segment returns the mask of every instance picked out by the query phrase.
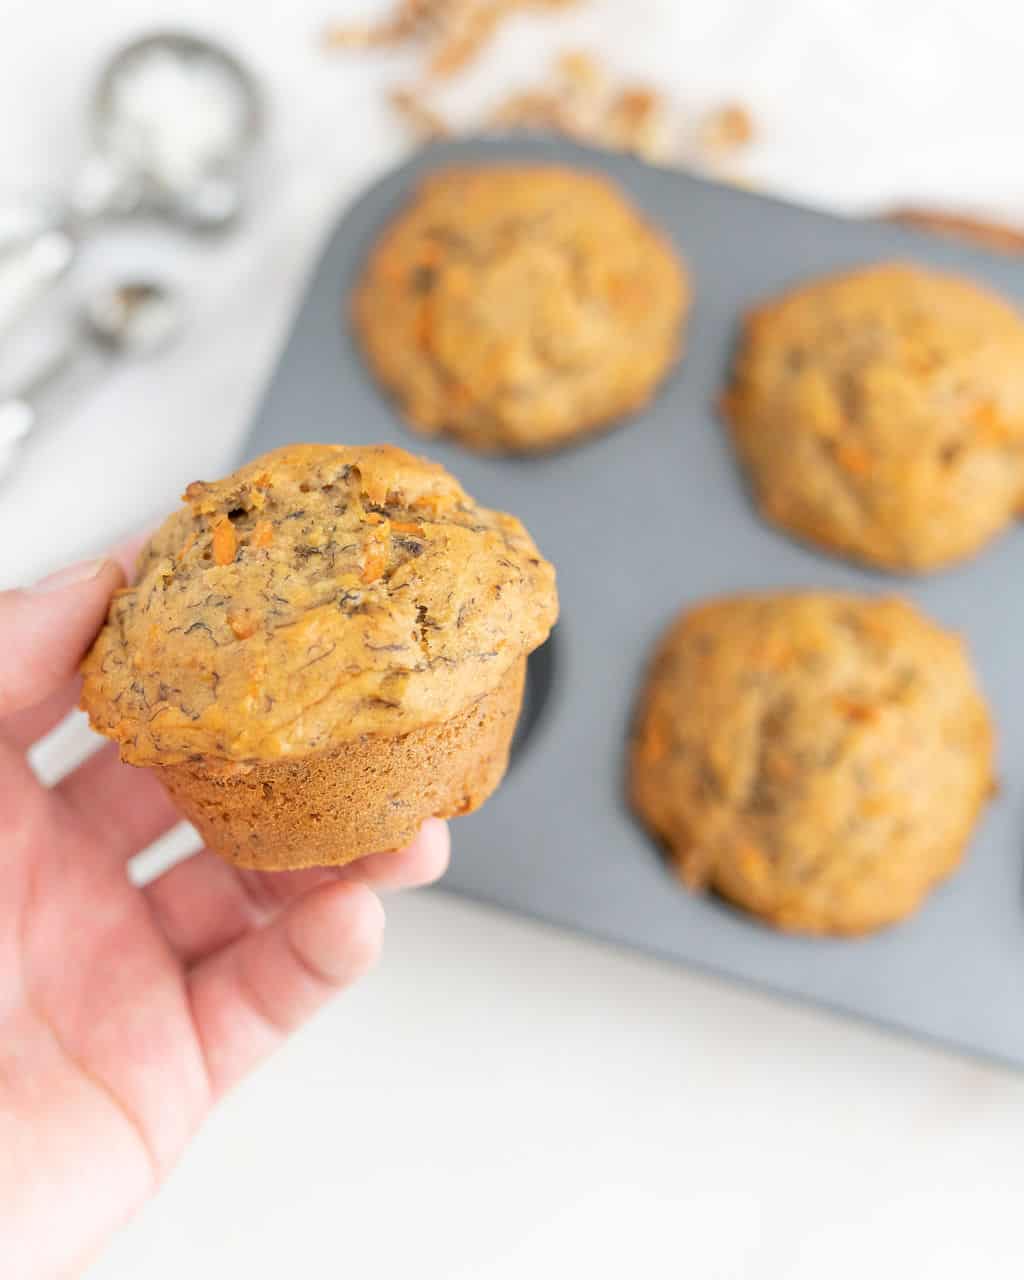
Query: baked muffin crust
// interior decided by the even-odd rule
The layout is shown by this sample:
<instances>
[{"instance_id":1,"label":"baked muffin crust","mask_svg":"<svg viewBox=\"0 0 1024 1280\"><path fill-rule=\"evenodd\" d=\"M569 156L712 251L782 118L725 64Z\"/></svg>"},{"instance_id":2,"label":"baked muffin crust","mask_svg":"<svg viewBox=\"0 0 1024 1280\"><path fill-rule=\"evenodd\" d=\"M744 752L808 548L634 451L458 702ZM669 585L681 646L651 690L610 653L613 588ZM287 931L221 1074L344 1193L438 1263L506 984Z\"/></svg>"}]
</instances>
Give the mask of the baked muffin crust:
<instances>
[{"instance_id":1,"label":"baked muffin crust","mask_svg":"<svg viewBox=\"0 0 1024 1280\"><path fill-rule=\"evenodd\" d=\"M508 671L545 638L557 614L553 571L516 518L478 506L443 468L390 447L295 445L265 455L220 482L190 484L181 508L154 535L140 559L138 583L116 595L107 624L84 664L83 704L96 728L120 743L123 758L132 763L253 762L323 753L367 734L399 735L448 719L497 686Z\"/></svg>"},{"instance_id":2,"label":"baked muffin crust","mask_svg":"<svg viewBox=\"0 0 1024 1280\"><path fill-rule=\"evenodd\" d=\"M644 405L679 354L689 290L686 272L670 243L605 178L561 167L495 167L445 171L429 177L374 247L354 300L355 326L374 372L399 400L412 426L424 434L448 433L467 446L481 450L534 451L559 446Z\"/></svg>"},{"instance_id":3,"label":"baked muffin crust","mask_svg":"<svg viewBox=\"0 0 1024 1280\"><path fill-rule=\"evenodd\" d=\"M664 635L652 664L631 747L630 784L633 803L646 824L666 845L679 876L692 889L710 887L780 928L817 933L858 934L892 922L914 910L933 885L954 870L993 783L993 734L988 713L961 643L902 601L830 593L739 596L704 604L682 614Z\"/></svg>"},{"instance_id":4,"label":"baked muffin crust","mask_svg":"<svg viewBox=\"0 0 1024 1280\"><path fill-rule=\"evenodd\" d=\"M964 279L908 265L886 264L811 282L750 312L745 322L733 382L722 405L764 516L788 531L834 551L890 570L931 570L975 553L1024 509L1024 324L1017 310L995 294Z\"/></svg>"}]
</instances>

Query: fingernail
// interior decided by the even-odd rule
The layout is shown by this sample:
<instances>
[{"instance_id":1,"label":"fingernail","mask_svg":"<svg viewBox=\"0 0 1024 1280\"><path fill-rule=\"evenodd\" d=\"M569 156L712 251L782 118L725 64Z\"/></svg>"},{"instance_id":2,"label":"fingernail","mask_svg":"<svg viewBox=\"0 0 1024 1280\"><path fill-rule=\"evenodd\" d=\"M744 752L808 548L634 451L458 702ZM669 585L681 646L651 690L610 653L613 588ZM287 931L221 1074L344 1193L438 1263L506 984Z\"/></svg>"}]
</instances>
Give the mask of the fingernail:
<instances>
[{"instance_id":1,"label":"fingernail","mask_svg":"<svg viewBox=\"0 0 1024 1280\"><path fill-rule=\"evenodd\" d=\"M49 575L28 589L31 593L43 594L65 589L95 579L101 572L108 561L105 557L83 562L63 568Z\"/></svg>"}]
</instances>

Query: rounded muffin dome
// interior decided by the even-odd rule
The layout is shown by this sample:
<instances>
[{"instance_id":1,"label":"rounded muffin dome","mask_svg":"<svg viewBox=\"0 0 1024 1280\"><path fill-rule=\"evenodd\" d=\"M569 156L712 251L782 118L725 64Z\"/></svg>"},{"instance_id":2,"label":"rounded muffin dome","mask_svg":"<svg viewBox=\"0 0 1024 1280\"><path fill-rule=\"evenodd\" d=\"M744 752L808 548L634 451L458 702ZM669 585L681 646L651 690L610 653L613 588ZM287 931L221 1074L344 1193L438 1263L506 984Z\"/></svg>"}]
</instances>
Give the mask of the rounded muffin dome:
<instances>
[{"instance_id":1,"label":"rounded muffin dome","mask_svg":"<svg viewBox=\"0 0 1024 1280\"><path fill-rule=\"evenodd\" d=\"M141 554L137 583L114 597L108 622L84 664L83 704L96 728L119 741L124 759L139 764L190 760L257 761L325 752L368 734L400 734L450 718L499 684L506 672L545 639L558 614L553 571L516 518L478 506L443 468L390 447L296 445L264 455L220 482L190 484L183 507L164 523Z\"/></svg>"},{"instance_id":2,"label":"rounded muffin dome","mask_svg":"<svg viewBox=\"0 0 1024 1280\"><path fill-rule=\"evenodd\" d=\"M483 450L528 451L557 447L646 403L679 353L689 290L686 272L672 247L606 179L558 167L493 167L442 172L427 178L372 251L355 298L355 325L373 370L402 405L412 426L425 434L448 433L467 446Z\"/></svg>"},{"instance_id":3,"label":"rounded muffin dome","mask_svg":"<svg viewBox=\"0 0 1024 1280\"><path fill-rule=\"evenodd\" d=\"M812 282L756 309L746 319L732 385L724 399L724 409L763 513L780 527L834 551L893 570L929 570L972 554L1024 510L1024 319L997 295L955 276L892 263Z\"/></svg>"},{"instance_id":4,"label":"rounded muffin dome","mask_svg":"<svg viewBox=\"0 0 1024 1280\"><path fill-rule=\"evenodd\" d=\"M740 597L707 603L681 615L664 636L650 671L631 749L631 786L634 805L650 829L664 841L683 881L692 888L710 887L779 927L815 933L857 934L894 922L914 909L932 887L958 865L977 815L993 789L993 736L989 716L961 643L902 601L810 593Z\"/></svg>"}]
</instances>

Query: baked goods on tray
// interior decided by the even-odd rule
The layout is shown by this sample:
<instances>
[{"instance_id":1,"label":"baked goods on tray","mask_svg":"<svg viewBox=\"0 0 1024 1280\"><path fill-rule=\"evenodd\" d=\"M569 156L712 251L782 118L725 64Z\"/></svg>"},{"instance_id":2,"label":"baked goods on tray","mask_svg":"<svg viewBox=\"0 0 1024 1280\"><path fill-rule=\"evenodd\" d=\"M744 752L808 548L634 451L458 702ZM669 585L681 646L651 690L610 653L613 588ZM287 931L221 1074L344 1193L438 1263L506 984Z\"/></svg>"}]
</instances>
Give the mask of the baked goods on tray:
<instances>
[{"instance_id":1,"label":"baked goods on tray","mask_svg":"<svg viewBox=\"0 0 1024 1280\"><path fill-rule=\"evenodd\" d=\"M692 889L710 888L776 927L816 934L857 935L894 922L916 909L934 885L955 870L993 785L993 732L988 712L961 642L901 600L822 593L781 593L731 597L698 605L679 616L662 639L650 669L631 744L630 785L633 804L648 828L664 842L679 877Z\"/></svg>"},{"instance_id":2,"label":"baked goods on tray","mask_svg":"<svg viewBox=\"0 0 1024 1280\"><path fill-rule=\"evenodd\" d=\"M783 529L831 551L890 570L929 571L974 554L1024 510L1024 319L1009 302L968 280L915 266L886 264L809 282L757 308L746 316L732 383L722 402L734 441L764 516Z\"/></svg>"},{"instance_id":3,"label":"baked goods on tray","mask_svg":"<svg viewBox=\"0 0 1024 1280\"><path fill-rule=\"evenodd\" d=\"M413 429L427 435L448 434L472 449L505 453L550 450L613 423L646 404L679 356L690 293L687 272L672 246L607 178L564 167L489 167L443 171L429 176L374 246L354 298L354 323L363 351L380 382L395 396Z\"/></svg>"}]
</instances>

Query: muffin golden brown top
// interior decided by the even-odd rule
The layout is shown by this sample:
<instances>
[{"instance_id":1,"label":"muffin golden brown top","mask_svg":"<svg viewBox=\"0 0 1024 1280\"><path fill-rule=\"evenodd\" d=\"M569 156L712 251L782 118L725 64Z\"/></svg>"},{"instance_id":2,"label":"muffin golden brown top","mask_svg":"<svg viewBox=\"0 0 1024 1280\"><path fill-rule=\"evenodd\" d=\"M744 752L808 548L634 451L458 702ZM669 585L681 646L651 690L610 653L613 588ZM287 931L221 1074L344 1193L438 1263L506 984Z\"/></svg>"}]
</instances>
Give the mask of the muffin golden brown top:
<instances>
[{"instance_id":1,"label":"muffin golden brown top","mask_svg":"<svg viewBox=\"0 0 1024 1280\"><path fill-rule=\"evenodd\" d=\"M449 433L468 446L484 450L522 451L549 449L644 404L678 354L689 293L685 271L670 244L603 178L565 168L488 168L442 172L426 179L412 202L373 249L355 300L356 325L370 361L381 381L397 395L414 427L427 434Z\"/></svg>"},{"instance_id":2,"label":"muffin golden brown top","mask_svg":"<svg viewBox=\"0 0 1024 1280\"><path fill-rule=\"evenodd\" d=\"M928 570L973 553L1024 508L1024 323L1016 310L994 294L956 277L903 265L883 265L812 283L756 310L747 318L733 385L723 402L738 450L748 468L764 513L783 528L837 551L891 569Z\"/></svg>"},{"instance_id":3,"label":"muffin golden brown top","mask_svg":"<svg viewBox=\"0 0 1024 1280\"><path fill-rule=\"evenodd\" d=\"M781 927L820 933L859 933L898 919L913 909L932 885L955 867L993 779L993 734L987 710L960 641L899 600L862 598L839 594L780 594L730 598L705 604L681 615L661 642L643 699L631 752L631 793L639 813L668 846L682 878L692 887L709 886Z\"/></svg>"},{"instance_id":4,"label":"muffin golden brown top","mask_svg":"<svg viewBox=\"0 0 1024 1280\"><path fill-rule=\"evenodd\" d=\"M183 507L163 524L140 556L138 583L115 596L107 623L85 661L82 703L95 728L120 742L123 757L134 763L167 763L199 757L241 762L317 753L367 733L399 734L449 717L495 686L513 663L544 641L558 613L553 571L516 518L478 506L443 468L394 448L297 445L266 454L222 481L189 485Z\"/></svg>"}]
</instances>

